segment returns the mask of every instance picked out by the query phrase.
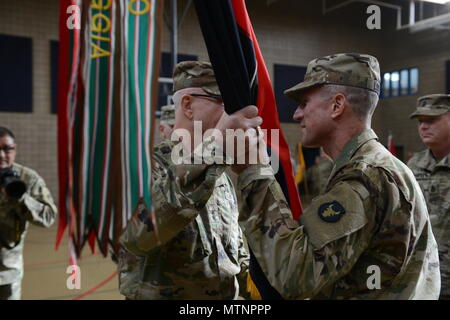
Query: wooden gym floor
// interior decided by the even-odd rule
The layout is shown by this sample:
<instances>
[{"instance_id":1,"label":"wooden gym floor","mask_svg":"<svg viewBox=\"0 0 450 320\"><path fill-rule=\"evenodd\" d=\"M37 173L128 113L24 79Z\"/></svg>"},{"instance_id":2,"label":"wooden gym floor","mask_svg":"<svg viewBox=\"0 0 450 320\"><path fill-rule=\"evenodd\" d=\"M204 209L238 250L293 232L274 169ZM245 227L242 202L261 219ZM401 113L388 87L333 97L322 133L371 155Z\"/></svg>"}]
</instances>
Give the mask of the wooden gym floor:
<instances>
[{"instance_id":1,"label":"wooden gym floor","mask_svg":"<svg viewBox=\"0 0 450 320\"><path fill-rule=\"evenodd\" d=\"M69 256L67 244L67 232L65 235L59 249L55 251L55 246L57 222L51 228L47 229L30 225L25 241L24 250L24 278L22 282L22 299L27 300L121 300L125 298L118 292L118 278L116 272L116 266L109 257L104 258L97 249L94 255L88 246L84 247L82 257L79 261L81 273L81 289L67 289L67 280L70 275L66 273L67 268L69 265Z\"/></svg>"}]
</instances>

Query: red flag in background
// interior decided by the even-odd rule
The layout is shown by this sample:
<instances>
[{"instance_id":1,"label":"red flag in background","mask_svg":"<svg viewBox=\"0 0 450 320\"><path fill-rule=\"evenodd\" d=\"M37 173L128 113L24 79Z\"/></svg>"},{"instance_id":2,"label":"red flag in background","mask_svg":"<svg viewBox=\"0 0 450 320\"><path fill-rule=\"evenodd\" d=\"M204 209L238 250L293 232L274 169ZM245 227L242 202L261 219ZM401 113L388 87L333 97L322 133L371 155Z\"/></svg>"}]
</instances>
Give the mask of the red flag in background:
<instances>
[{"instance_id":1,"label":"red flag in background","mask_svg":"<svg viewBox=\"0 0 450 320\"><path fill-rule=\"evenodd\" d=\"M302 208L295 182L289 149L280 127L275 98L268 72L247 12L244 0L194 0L200 25L208 52L222 96L226 112L230 114L248 105L256 105L263 120L262 129L267 129L267 146L272 158L278 157L280 167L275 176L290 206L294 220L299 218ZM282 299L281 295L272 287L263 272L252 252L250 247L250 270L251 280L256 286L258 295L264 299ZM278 140L271 135L275 130L279 135Z\"/></svg>"},{"instance_id":2,"label":"red flag in background","mask_svg":"<svg viewBox=\"0 0 450 320\"><path fill-rule=\"evenodd\" d=\"M263 120L262 129L280 129L280 135L279 144L273 144L268 140L268 144L272 150L279 156L280 162L281 177L276 176L278 181L282 180L280 184L289 202L293 217L296 221L302 212L302 208L294 176L289 149L287 143L281 130L275 97L268 71L261 52L248 14L246 8L244 0L232 0L232 4L237 23L240 31L245 33L252 42L256 60L258 82L257 105L259 109L259 113Z\"/></svg>"},{"instance_id":3,"label":"red flag in background","mask_svg":"<svg viewBox=\"0 0 450 320\"><path fill-rule=\"evenodd\" d=\"M285 196L289 203L294 220L299 218L302 208L295 182L289 149L280 126L275 98L268 72L247 12L244 0L194 0L199 21L209 55L223 99L226 112L230 114L248 105L256 105L259 110L259 114L263 119L262 129L268 129L267 140L268 151L271 155L278 157L280 166L275 176L281 187ZM279 138L271 142L274 137L270 134L272 129L278 130Z\"/></svg>"},{"instance_id":4,"label":"red flag in background","mask_svg":"<svg viewBox=\"0 0 450 320\"><path fill-rule=\"evenodd\" d=\"M393 136L390 132L389 134L388 139L388 149L391 153L393 155L397 157L397 154L393 138Z\"/></svg>"}]
</instances>

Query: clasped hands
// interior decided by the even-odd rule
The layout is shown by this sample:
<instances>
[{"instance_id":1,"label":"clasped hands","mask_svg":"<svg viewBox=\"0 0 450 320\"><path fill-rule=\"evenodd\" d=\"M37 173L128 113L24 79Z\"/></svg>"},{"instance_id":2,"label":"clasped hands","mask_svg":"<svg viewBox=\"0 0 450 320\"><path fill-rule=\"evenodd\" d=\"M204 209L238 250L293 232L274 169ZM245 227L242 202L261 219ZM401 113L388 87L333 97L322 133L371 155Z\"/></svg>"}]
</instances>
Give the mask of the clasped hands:
<instances>
[{"instance_id":1,"label":"clasped hands","mask_svg":"<svg viewBox=\"0 0 450 320\"><path fill-rule=\"evenodd\" d=\"M231 167L234 172L239 173L248 167L255 164L269 164L269 159L263 133L260 127L263 121L258 115L258 107L250 105L230 115L228 115L225 111L215 127L220 133L216 139L222 139L222 144L226 155L234 161Z\"/></svg>"}]
</instances>

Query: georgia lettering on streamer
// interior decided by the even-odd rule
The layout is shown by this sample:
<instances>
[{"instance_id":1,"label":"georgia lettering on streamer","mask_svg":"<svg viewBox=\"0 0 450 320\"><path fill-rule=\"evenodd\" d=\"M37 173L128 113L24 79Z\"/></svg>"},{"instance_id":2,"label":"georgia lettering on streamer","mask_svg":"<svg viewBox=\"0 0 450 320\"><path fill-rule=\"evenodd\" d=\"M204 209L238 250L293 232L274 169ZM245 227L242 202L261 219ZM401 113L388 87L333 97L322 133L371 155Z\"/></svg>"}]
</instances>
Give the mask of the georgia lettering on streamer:
<instances>
[{"instance_id":1,"label":"georgia lettering on streamer","mask_svg":"<svg viewBox=\"0 0 450 320\"><path fill-rule=\"evenodd\" d=\"M103 49L101 45L104 42L110 42L111 40L109 36L109 33L111 29L111 22L110 18L103 13L111 8L112 0L92 0L90 7L91 11L97 10L101 11L94 14L94 12L90 22L91 24L91 41L90 43L92 48L91 55L91 59L95 59L110 56L110 51L107 49Z\"/></svg>"},{"instance_id":2,"label":"georgia lettering on streamer","mask_svg":"<svg viewBox=\"0 0 450 320\"><path fill-rule=\"evenodd\" d=\"M111 29L111 20L105 13L105 11L110 10L112 4L112 0L92 0L90 8L92 10L99 10L100 12L94 13L90 21L91 25L91 41L90 43L92 48L91 55L91 59L95 59L110 56L111 52L106 49L102 48L101 44L104 42L110 42L109 33ZM150 4L149 0L131 0L128 4L128 8L131 14L136 15L142 15L148 13L150 10ZM136 9L137 6L137 2L144 5L142 9Z\"/></svg>"}]
</instances>

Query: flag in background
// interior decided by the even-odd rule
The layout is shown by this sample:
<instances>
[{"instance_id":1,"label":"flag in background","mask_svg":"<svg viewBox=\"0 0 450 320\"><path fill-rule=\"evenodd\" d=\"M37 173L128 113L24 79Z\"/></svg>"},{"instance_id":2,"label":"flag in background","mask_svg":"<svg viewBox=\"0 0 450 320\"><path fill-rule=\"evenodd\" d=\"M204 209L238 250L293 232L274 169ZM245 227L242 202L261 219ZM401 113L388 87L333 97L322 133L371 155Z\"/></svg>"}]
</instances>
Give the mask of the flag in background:
<instances>
[{"instance_id":1,"label":"flag in background","mask_svg":"<svg viewBox=\"0 0 450 320\"><path fill-rule=\"evenodd\" d=\"M269 133L266 138L269 154L275 154L280 161L280 169L277 173L276 177L290 205L294 219L298 219L302 209L294 176L289 149L280 127L274 93L266 67L247 12L244 0L194 0L199 21L208 52L224 102L226 112L230 114L248 105L256 105L263 120L262 129L276 129L279 133L279 143L273 142ZM267 299L281 299L281 295L271 286L260 267L250 248L250 280L254 282L262 298Z\"/></svg>"},{"instance_id":2,"label":"flag in background","mask_svg":"<svg viewBox=\"0 0 450 320\"><path fill-rule=\"evenodd\" d=\"M157 81L159 72L160 40L162 21L163 0L105 0L101 1L79 0L60 0L60 54L59 69L58 120L59 222L56 247L60 244L64 231L68 226L70 248L76 251L70 255L80 256L83 247L87 241L94 252L96 239L102 252L106 257L109 243L117 250L119 236L139 202L151 207L150 181L153 122L157 99ZM71 29L66 22L68 18L67 10L70 5L79 6L81 17L81 29Z\"/></svg>"},{"instance_id":3,"label":"flag in background","mask_svg":"<svg viewBox=\"0 0 450 320\"><path fill-rule=\"evenodd\" d=\"M267 137L270 152L275 152L280 160L281 169L278 173L277 178L289 202L294 218L298 219L302 209L295 182L289 149L280 126L274 94L269 76L246 9L244 0L194 0L196 10L209 55L223 99L226 111L230 114L248 105L256 105L259 110L259 114L263 119L262 129L279 129L279 143L272 144L270 133Z\"/></svg>"},{"instance_id":4,"label":"flag in background","mask_svg":"<svg viewBox=\"0 0 450 320\"><path fill-rule=\"evenodd\" d=\"M302 144L300 143L299 142L297 147L298 155L298 162L296 170L295 178L295 182L297 185L301 183L305 178L306 166L304 158Z\"/></svg>"},{"instance_id":5,"label":"flag in background","mask_svg":"<svg viewBox=\"0 0 450 320\"><path fill-rule=\"evenodd\" d=\"M388 140L388 149L391 153L393 155L397 157L397 154L394 142L392 133L389 133Z\"/></svg>"}]
</instances>

